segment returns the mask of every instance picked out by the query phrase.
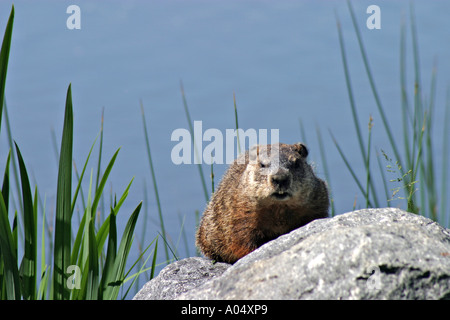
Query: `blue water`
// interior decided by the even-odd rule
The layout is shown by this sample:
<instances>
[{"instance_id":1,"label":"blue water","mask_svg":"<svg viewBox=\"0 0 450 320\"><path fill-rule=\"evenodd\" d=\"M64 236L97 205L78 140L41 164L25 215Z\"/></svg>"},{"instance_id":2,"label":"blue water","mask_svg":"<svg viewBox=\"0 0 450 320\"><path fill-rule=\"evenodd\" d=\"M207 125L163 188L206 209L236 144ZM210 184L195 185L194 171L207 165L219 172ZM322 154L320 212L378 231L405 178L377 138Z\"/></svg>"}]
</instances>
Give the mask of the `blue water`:
<instances>
[{"instance_id":1,"label":"blue water","mask_svg":"<svg viewBox=\"0 0 450 320\"><path fill-rule=\"evenodd\" d=\"M60 141L67 86L72 83L75 124L74 158L80 169L98 132L104 107L103 169L117 148L121 149L107 187L120 195L131 179L135 177L130 194L120 213L122 227L137 204L147 196L148 225L137 227L147 229L146 242L151 241L160 229L147 156L139 100L144 103L151 148L166 227L174 243L179 239L180 221L185 220L184 228L188 242L188 253L181 239L178 248L180 257L194 254L195 210L204 211L205 201L197 167L193 165L173 165L170 151L177 144L170 139L174 129L188 128L180 91L180 80L183 84L192 119L202 121L203 129L216 128L225 133L226 128L234 128L233 92L236 96L240 126L245 129L279 129L281 142L291 143L302 140L299 121L304 125L311 161L315 163L318 176L325 177L317 141L316 126L322 131L331 178L330 184L337 213L351 211L356 197L357 207L364 207L364 200L331 139L329 131L336 137L359 177L364 181L364 171L353 124L339 47L336 14L341 20L359 118L367 142L367 125L370 115L374 117L373 146L378 150L383 149L393 158L365 72L346 2L341 1L114 1L14 1L16 12L6 93L12 131L42 196L46 196L49 215L54 211L57 174L57 163L52 140L52 130ZM408 77L409 101L413 99L413 76L411 36L409 28L409 3L401 1L354 1L353 5L379 93L398 143L402 143L399 78L399 41L402 16L407 22ZM437 60L436 126L433 131L437 138L434 157L439 179L442 159L442 122L450 70L450 3L442 1L424 2L414 3L419 43L423 94L428 100L433 60ZM381 30L366 29L366 7L375 3L381 7ZM81 30L70 30L66 27L67 7L75 3L81 8ZM12 1L1 1L0 6L0 31L5 28ZM3 122L0 143L0 168L4 168L7 150L5 126ZM214 165L216 185L227 165ZM210 193L209 165L203 167ZM97 159L95 154L88 169L95 168ZM398 201L391 204L404 207L404 202ZM374 170L379 171L374 157ZM380 184L379 197L384 192Z\"/></svg>"}]
</instances>

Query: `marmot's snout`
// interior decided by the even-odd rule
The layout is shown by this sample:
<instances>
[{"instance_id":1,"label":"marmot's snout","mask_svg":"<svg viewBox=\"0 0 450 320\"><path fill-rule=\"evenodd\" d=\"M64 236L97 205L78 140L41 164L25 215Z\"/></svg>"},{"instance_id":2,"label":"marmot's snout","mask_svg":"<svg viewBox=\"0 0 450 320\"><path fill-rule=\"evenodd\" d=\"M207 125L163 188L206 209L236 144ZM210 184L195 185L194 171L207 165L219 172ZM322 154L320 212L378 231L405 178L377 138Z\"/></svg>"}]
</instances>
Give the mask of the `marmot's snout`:
<instances>
[{"instance_id":1,"label":"marmot's snout","mask_svg":"<svg viewBox=\"0 0 450 320\"><path fill-rule=\"evenodd\" d=\"M291 186L291 177L289 173L290 172L279 172L277 173L269 176L269 179L270 183L274 189L274 191L272 194L273 197L279 200L283 200L288 198L292 195L289 191Z\"/></svg>"},{"instance_id":2,"label":"marmot's snout","mask_svg":"<svg viewBox=\"0 0 450 320\"><path fill-rule=\"evenodd\" d=\"M272 185L276 190L285 191L289 189L291 184L291 181L289 173L284 173L280 174L270 175L270 182Z\"/></svg>"}]
</instances>

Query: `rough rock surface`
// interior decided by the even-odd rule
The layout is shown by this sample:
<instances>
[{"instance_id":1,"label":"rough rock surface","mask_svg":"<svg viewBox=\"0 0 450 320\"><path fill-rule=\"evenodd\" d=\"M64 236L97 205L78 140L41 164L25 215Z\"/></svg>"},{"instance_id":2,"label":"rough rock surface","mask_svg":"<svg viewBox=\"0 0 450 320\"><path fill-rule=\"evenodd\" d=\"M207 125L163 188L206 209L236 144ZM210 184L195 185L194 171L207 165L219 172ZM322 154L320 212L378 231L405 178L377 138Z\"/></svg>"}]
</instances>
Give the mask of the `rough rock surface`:
<instances>
[{"instance_id":1,"label":"rough rock surface","mask_svg":"<svg viewBox=\"0 0 450 320\"><path fill-rule=\"evenodd\" d=\"M307 225L280 237L264 245L232 265L221 263L213 264L210 260L203 258L189 258L170 265L163 269L159 276L147 283L134 299L450 299L450 231L429 219L397 209L386 208L360 210L325 219L315 220Z\"/></svg>"},{"instance_id":2,"label":"rough rock surface","mask_svg":"<svg viewBox=\"0 0 450 320\"><path fill-rule=\"evenodd\" d=\"M146 283L140 291L134 296L133 300L163 300L173 299L183 293L198 287L212 278L221 275L231 264L221 263L212 264L211 260L199 257L194 257L192 258L184 259L173 263L164 268L157 277Z\"/></svg>"}]
</instances>

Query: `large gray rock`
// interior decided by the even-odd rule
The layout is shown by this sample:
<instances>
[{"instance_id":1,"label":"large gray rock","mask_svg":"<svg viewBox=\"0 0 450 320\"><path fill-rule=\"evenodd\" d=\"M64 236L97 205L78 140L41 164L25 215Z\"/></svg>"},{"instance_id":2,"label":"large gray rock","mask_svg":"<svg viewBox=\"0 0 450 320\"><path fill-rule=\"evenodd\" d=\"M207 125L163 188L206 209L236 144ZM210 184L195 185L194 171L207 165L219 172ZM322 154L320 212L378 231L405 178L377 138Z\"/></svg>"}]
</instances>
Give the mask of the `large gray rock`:
<instances>
[{"instance_id":1,"label":"large gray rock","mask_svg":"<svg viewBox=\"0 0 450 320\"><path fill-rule=\"evenodd\" d=\"M184 259L173 263L164 268L157 277L146 283L140 291L134 296L133 300L165 300L174 299L181 294L197 287L208 281L212 278L221 275L231 264L221 263L212 264L211 260L194 256L193 258Z\"/></svg>"},{"instance_id":2,"label":"large gray rock","mask_svg":"<svg viewBox=\"0 0 450 320\"><path fill-rule=\"evenodd\" d=\"M397 209L387 208L355 211L332 218L316 220L307 225L264 245L228 268L226 264L212 264L209 260L202 258L191 258L182 260L185 270L176 274L170 281L165 280L158 285L158 278L169 273L178 268L176 264L167 266L158 277L149 282L153 287L168 286L174 294L169 296L156 293L144 296L140 292L137 296L147 299L175 298L180 299L450 299L450 231L429 219ZM218 274L211 278L204 275L213 273ZM198 269L199 263L203 269Z\"/></svg>"}]
</instances>

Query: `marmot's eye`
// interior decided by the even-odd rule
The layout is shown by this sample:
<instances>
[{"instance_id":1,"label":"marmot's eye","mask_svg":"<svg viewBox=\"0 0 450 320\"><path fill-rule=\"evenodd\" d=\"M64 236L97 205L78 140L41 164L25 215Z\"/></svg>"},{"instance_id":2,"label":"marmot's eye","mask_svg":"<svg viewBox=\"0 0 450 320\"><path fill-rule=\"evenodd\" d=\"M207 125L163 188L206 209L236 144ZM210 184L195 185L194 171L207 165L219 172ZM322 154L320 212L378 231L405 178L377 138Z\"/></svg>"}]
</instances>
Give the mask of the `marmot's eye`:
<instances>
[{"instance_id":1,"label":"marmot's eye","mask_svg":"<svg viewBox=\"0 0 450 320\"><path fill-rule=\"evenodd\" d=\"M260 167L262 168L266 168L270 166L270 163L266 163L260 162Z\"/></svg>"},{"instance_id":2,"label":"marmot's eye","mask_svg":"<svg viewBox=\"0 0 450 320\"><path fill-rule=\"evenodd\" d=\"M293 162L293 167L298 168L300 166L301 160L298 158L296 158Z\"/></svg>"},{"instance_id":3,"label":"marmot's eye","mask_svg":"<svg viewBox=\"0 0 450 320\"><path fill-rule=\"evenodd\" d=\"M298 168L300 166L301 160L299 157L291 156L290 156L288 160L289 162L289 166L292 168Z\"/></svg>"}]
</instances>

